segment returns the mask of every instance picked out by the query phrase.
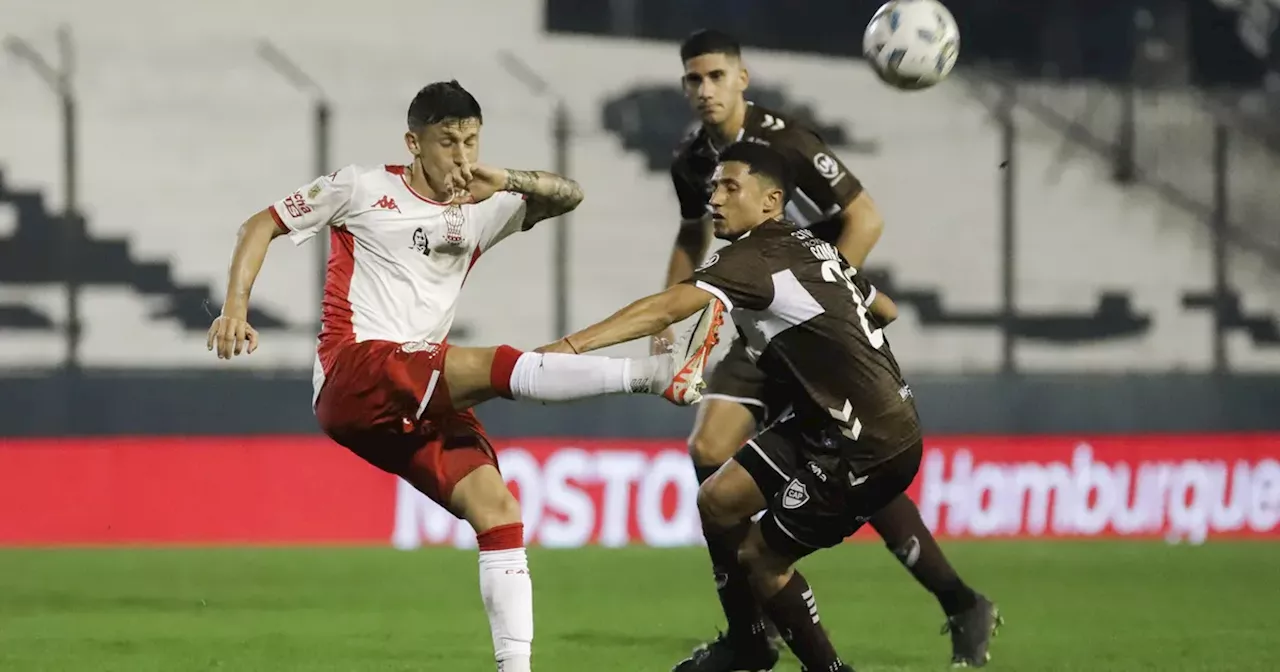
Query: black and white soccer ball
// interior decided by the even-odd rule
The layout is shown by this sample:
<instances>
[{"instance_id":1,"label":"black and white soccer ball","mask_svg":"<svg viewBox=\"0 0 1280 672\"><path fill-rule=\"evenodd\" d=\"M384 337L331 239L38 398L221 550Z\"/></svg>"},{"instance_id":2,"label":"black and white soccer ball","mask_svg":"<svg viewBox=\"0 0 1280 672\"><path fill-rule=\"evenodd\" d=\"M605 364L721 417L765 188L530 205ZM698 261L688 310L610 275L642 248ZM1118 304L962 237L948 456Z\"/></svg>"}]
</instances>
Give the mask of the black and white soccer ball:
<instances>
[{"instance_id":1,"label":"black and white soccer ball","mask_svg":"<svg viewBox=\"0 0 1280 672\"><path fill-rule=\"evenodd\" d=\"M944 80L951 72L958 56L960 43L959 29L951 12L938 0L891 0L880 7L866 28L863 40L863 53L881 80L893 87L904 90L918 90L930 87Z\"/></svg>"}]
</instances>

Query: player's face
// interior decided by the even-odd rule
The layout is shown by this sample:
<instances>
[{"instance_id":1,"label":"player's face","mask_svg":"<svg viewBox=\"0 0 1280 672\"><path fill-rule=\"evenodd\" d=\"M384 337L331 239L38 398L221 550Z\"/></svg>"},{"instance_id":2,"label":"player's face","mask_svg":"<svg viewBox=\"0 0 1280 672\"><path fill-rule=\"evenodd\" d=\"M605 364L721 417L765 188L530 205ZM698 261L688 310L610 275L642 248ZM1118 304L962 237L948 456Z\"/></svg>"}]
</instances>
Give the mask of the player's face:
<instances>
[{"instance_id":1,"label":"player's face","mask_svg":"<svg viewBox=\"0 0 1280 672\"><path fill-rule=\"evenodd\" d=\"M714 125L722 123L732 115L743 103L743 97L749 81L747 73L739 59L723 54L713 54L699 55L685 62L685 73L682 79L683 90L692 107L704 124Z\"/></svg>"},{"instance_id":2,"label":"player's face","mask_svg":"<svg viewBox=\"0 0 1280 672\"><path fill-rule=\"evenodd\" d=\"M718 166L712 179L713 191L709 203L715 234L719 238L733 240L780 213L783 205L784 195L770 180L751 174L747 165L739 162L726 162Z\"/></svg>"},{"instance_id":3,"label":"player's face","mask_svg":"<svg viewBox=\"0 0 1280 672\"><path fill-rule=\"evenodd\" d=\"M478 163L481 124L476 118L457 120L448 120L426 126L417 133L409 132L405 137L407 148L420 162L428 181L434 188L447 192L462 169Z\"/></svg>"}]
</instances>

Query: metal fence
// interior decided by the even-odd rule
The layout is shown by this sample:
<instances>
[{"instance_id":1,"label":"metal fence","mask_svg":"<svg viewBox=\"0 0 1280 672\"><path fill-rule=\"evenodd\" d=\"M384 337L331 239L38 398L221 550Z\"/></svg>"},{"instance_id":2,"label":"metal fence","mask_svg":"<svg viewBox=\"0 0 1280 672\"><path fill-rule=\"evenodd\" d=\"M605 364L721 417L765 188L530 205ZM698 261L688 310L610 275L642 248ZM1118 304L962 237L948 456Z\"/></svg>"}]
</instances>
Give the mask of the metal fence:
<instances>
[{"instance_id":1,"label":"metal fence","mask_svg":"<svg viewBox=\"0 0 1280 672\"><path fill-rule=\"evenodd\" d=\"M1280 272L1280 189L1275 188L1280 171L1280 135L1269 128L1269 113L1249 114L1250 94L1239 88L1203 92L1183 83L1169 84L1168 53L1159 47L1167 35L1144 3L1125 2L1124 7L1134 26L1123 49L1111 49L1109 59L1123 52L1129 59L1120 77L1062 78L971 66L957 71L973 79L975 92L990 102L1003 131L1000 233L1002 371L1014 372L1016 267L1018 126L1014 110L1026 110L1061 132L1065 146L1086 147L1111 162L1117 182L1155 188L1163 198L1192 213L1212 234L1215 284L1210 294L1187 298L1188 305L1204 308L1215 316L1215 369L1228 371L1225 337L1240 321L1239 297L1233 292L1229 266L1237 255L1254 255ZM73 374L80 368L77 345L82 327L79 304L82 281L76 265L85 230L78 203L77 104L74 77L74 47L69 31L61 33L59 57L48 60L21 38L7 37L5 48L31 65L47 82L60 101L65 185L58 251L60 274L65 281L67 317L63 334L67 341L66 369ZM574 143L596 131L583 120L574 118L554 87L510 53L499 55L508 72L534 96L551 100L554 110L546 134L554 149L555 170L570 175ZM332 170L330 128L335 108L320 84L269 42L258 45L263 61L307 97L314 132L310 148L317 175ZM564 218L557 224L552 253L552 311L556 333L568 332L571 250ZM1079 60L1079 44L1048 58L1049 63ZM315 245L320 276L315 282L323 284L325 245ZM636 21L614 21L613 27L635 33ZM612 7L632 12L648 3L613 3ZM987 17L980 35L994 32ZM662 30L675 31L668 21Z\"/></svg>"}]
</instances>

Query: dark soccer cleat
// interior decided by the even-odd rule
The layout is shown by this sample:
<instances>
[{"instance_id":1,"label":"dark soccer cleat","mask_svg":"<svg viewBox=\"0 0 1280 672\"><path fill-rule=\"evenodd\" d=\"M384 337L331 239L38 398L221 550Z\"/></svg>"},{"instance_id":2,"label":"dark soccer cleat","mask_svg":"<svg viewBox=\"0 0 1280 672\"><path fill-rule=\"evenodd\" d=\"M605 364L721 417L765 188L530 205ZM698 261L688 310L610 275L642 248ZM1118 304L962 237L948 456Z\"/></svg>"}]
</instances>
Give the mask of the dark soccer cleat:
<instances>
[{"instance_id":1,"label":"dark soccer cleat","mask_svg":"<svg viewBox=\"0 0 1280 672\"><path fill-rule=\"evenodd\" d=\"M989 646L991 641L1004 621L997 606L985 597L978 595L976 604L969 609L949 617L943 628L942 633L951 633L952 651L952 668L983 667L990 659Z\"/></svg>"},{"instance_id":2,"label":"dark soccer cleat","mask_svg":"<svg viewBox=\"0 0 1280 672\"><path fill-rule=\"evenodd\" d=\"M778 662L779 654L767 640L762 638L755 641L738 642L730 639L723 632L714 640L695 649L689 658L681 661L672 668L672 672L770 672Z\"/></svg>"}]
</instances>

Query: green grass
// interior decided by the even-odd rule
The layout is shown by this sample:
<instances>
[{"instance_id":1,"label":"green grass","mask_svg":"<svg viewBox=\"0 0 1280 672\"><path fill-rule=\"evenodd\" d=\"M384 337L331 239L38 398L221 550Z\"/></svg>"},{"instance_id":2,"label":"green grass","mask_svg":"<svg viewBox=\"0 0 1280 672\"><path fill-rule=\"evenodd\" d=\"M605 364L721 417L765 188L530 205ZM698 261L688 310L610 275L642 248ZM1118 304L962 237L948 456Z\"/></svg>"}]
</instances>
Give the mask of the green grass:
<instances>
[{"instance_id":1,"label":"green grass","mask_svg":"<svg viewBox=\"0 0 1280 672\"><path fill-rule=\"evenodd\" d=\"M440 549L408 552L374 549L186 549L178 550L0 550L0 671L165 671L409 670L492 671L489 632L478 597L475 553ZM1008 620L993 648L995 670L1280 670L1280 544L1214 543L1199 547L1136 543L954 543L946 548L969 581L998 601ZM721 624L708 567L702 550L589 549L565 551L535 550L531 558L536 594L535 670L552 671L662 672ZM801 565L817 592L819 608L843 655L862 672L947 669L948 639L938 634L941 611L878 544L855 544L810 558ZM799 669L788 656L778 670Z\"/></svg>"}]
</instances>

